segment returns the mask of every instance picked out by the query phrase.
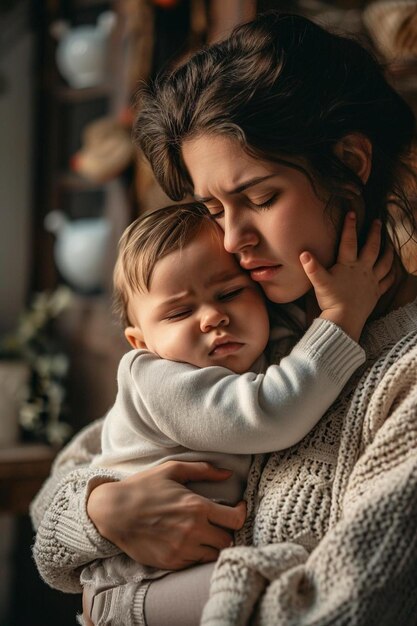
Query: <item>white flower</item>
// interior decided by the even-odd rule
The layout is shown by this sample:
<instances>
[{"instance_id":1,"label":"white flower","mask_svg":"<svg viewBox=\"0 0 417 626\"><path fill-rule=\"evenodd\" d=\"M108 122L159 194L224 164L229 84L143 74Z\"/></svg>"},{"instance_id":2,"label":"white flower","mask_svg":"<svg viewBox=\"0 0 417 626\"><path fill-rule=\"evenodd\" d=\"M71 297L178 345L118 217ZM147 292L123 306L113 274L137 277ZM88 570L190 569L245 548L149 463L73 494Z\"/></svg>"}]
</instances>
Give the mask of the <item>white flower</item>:
<instances>
[{"instance_id":1,"label":"white flower","mask_svg":"<svg viewBox=\"0 0 417 626\"><path fill-rule=\"evenodd\" d=\"M51 359L51 373L56 376L60 377L64 377L68 371L69 365L69 358L63 353L54 355Z\"/></svg>"},{"instance_id":2,"label":"white flower","mask_svg":"<svg viewBox=\"0 0 417 626\"><path fill-rule=\"evenodd\" d=\"M40 355L42 356L37 356L34 362L34 368L38 374L42 377L47 378L50 376L52 368L52 358L47 355Z\"/></svg>"},{"instance_id":3,"label":"white flower","mask_svg":"<svg viewBox=\"0 0 417 626\"><path fill-rule=\"evenodd\" d=\"M55 317L71 304L73 298L73 294L70 288L63 286L59 286L50 296L48 304L49 312L51 317Z\"/></svg>"},{"instance_id":4,"label":"white flower","mask_svg":"<svg viewBox=\"0 0 417 626\"><path fill-rule=\"evenodd\" d=\"M66 423L62 422L53 422L48 424L46 428L46 432L47 440L52 444L57 445L61 445L68 439L72 432L72 428Z\"/></svg>"},{"instance_id":5,"label":"white flower","mask_svg":"<svg viewBox=\"0 0 417 626\"><path fill-rule=\"evenodd\" d=\"M50 403L56 406L60 407L64 398L65 393L63 387L57 383L53 381L48 381L44 386L45 392L47 393Z\"/></svg>"},{"instance_id":6,"label":"white flower","mask_svg":"<svg viewBox=\"0 0 417 626\"><path fill-rule=\"evenodd\" d=\"M22 426L28 430L32 430L36 427L39 422L39 418L42 408L40 402L30 403L29 402L22 405L19 415L19 421Z\"/></svg>"}]
</instances>

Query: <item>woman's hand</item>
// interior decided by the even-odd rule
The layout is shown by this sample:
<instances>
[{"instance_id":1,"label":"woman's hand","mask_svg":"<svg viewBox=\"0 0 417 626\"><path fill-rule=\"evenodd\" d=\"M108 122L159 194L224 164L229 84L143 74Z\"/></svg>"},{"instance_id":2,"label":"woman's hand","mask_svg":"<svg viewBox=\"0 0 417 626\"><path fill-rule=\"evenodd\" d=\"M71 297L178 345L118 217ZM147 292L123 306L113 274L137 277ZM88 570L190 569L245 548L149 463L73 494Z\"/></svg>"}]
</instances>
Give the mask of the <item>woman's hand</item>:
<instances>
[{"instance_id":1,"label":"woman's hand","mask_svg":"<svg viewBox=\"0 0 417 626\"><path fill-rule=\"evenodd\" d=\"M244 501L233 507L218 504L194 493L184 486L189 481L219 481L228 479L232 473L228 470L218 469L205 462L192 462L170 461L118 482L105 483L96 487L90 495L87 505L88 514L102 536L118 546L121 550L140 563L162 569L182 569L196 563L204 563L216 560L220 550L230 545L233 531L241 528L245 520L246 508Z\"/></svg>"}]
</instances>

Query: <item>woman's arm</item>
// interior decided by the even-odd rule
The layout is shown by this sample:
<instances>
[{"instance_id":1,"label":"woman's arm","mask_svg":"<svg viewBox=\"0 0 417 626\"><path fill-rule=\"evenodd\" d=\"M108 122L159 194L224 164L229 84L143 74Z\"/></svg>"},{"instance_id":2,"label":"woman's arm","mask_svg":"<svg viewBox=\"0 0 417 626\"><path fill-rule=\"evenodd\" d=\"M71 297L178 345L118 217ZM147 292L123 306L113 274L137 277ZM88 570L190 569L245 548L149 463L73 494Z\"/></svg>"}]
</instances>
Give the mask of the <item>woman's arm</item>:
<instances>
[{"instance_id":1,"label":"woman's arm","mask_svg":"<svg viewBox=\"0 0 417 626\"><path fill-rule=\"evenodd\" d=\"M31 504L30 513L33 525L37 533L33 549L34 558L41 576L51 586L67 592L80 592L79 574L74 570L95 558L116 554L119 550L100 535L86 512L86 502L91 491L101 483L116 480L115 472L98 469L93 471L89 467L90 460L100 451L100 438L103 420L98 420L80 432L61 452L57 457L52 468L51 474Z\"/></svg>"},{"instance_id":2,"label":"woman's arm","mask_svg":"<svg viewBox=\"0 0 417 626\"><path fill-rule=\"evenodd\" d=\"M243 625L254 619L261 625L340 626L344 624L390 626L397 624L413 626L417 610L417 353L412 361L404 369L394 364L382 393L373 399L373 417L365 422L364 452L355 466L340 501L341 509L334 524L311 554L295 543L274 544L259 548L234 548L226 550L220 555L212 582L211 597L204 610L202 624L213 626Z\"/></svg>"},{"instance_id":3,"label":"woman's arm","mask_svg":"<svg viewBox=\"0 0 417 626\"><path fill-rule=\"evenodd\" d=\"M50 476L32 503L30 512L34 527L37 532L33 549L34 558L41 576L50 586L68 592L80 593L79 568L94 559L108 557L123 551L145 564L160 568L175 569L189 565L191 561L214 561L220 549L230 544L230 535L225 529L235 530L241 527L245 518L245 508L242 503L236 507L226 507L212 502L190 491L182 483L194 480L226 480L231 472L219 470L205 463L170 463L119 481L116 473L98 468L92 470L88 464L100 448L100 437L103 421L100 420L81 431L56 459Z\"/></svg>"}]
</instances>

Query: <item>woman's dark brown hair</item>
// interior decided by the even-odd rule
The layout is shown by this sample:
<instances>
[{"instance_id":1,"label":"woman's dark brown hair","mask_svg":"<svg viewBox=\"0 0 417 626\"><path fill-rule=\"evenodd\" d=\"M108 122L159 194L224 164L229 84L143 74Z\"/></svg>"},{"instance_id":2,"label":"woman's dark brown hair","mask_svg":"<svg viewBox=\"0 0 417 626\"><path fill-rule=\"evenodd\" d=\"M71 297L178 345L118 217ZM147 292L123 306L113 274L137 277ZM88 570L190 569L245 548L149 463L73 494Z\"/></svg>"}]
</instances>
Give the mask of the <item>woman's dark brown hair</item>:
<instances>
[{"instance_id":1,"label":"woman's dark brown hair","mask_svg":"<svg viewBox=\"0 0 417 626\"><path fill-rule=\"evenodd\" d=\"M172 199L179 200L192 191L192 184L181 155L183 141L205 134L221 134L236 138L248 153L270 161L282 162L302 170L311 180L327 189L332 199L348 197L353 184L363 196L366 212L363 233L367 231L372 220L378 217L386 225L392 222L390 205L394 206L409 228L414 229L413 214L403 186L406 177L413 179L407 160L415 134L415 120L411 109L385 79L383 71L370 52L355 40L331 33L304 17L270 12L249 23L236 28L230 37L199 52L182 66L160 77L139 95L139 113L135 128L135 138L148 159L161 186ZM335 144L343 137L354 132L364 134L372 142L372 169L366 185L334 154Z\"/></svg>"}]
</instances>

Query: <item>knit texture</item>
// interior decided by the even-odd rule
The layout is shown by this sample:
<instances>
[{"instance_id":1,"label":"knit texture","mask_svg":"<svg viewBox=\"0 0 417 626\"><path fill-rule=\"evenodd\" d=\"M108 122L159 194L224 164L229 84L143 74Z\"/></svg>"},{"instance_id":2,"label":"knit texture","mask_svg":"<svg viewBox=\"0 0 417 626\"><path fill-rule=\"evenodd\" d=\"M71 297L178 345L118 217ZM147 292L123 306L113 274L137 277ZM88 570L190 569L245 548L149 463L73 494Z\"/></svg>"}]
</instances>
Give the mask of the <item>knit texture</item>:
<instances>
[{"instance_id":1,"label":"knit texture","mask_svg":"<svg viewBox=\"0 0 417 626\"><path fill-rule=\"evenodd\" d=\"M266 626L346 626L415 626L417 618L417 307L414 303L370 325L363 339L368 361L349 384L315 429L298 445L286 451L256 458L249 477L246 495L249 513L245 526L237 535L238 547L222 551L212 578L211 595L203 613L203 626L221 626L251 624Z\"/></svg>"},{"instance_id":2,"label":"knit texture","mask_svg":"<svg viewBox=\"0 0 417 626\"><path fill-rule=\"evenodd\" d=\"M80 432L77 436L57 457L53 465L51 474L31 504L30 513L33 525L37 532L32 552L40 574L44 581L52 587L66 592L77 593L82 592L77 568L88 563L95 558L104 558L120 553L119 549L100 535L87 514L86 505L88 497L94 487L102 483L117 480L120 476L113 471L100 469L91 470L88 465L92 459L100 450L100 439L103 420L99 420Z\"/></svg>"},{"instance_id":3,"label":"knit texture","mask_svg":"<svg viewBox=\"0 0 417 626\"><path fill-rule=\"evenodd\" d=\"M214 573L210 598L202 617L204 626L251 624L282 626L416 626L417 618L417 301L367 326L362 343L368 359L313 431L297 446L281 452L256 457L249 476L247 489L248 519L236 538L239 546L222 552ZM112 472L100 474L82 466L98 450L100 425L75 439L64 460L58 459L54 472L32 506L32 518L38 530L33 554L43 578L50 584L65 591L80 591L79 568L89 561L115 554L118 550L100 537L83 509L91 481L117 478ZM66 530L70 518L73 523L71 536L77 531L84 551L75 550ZM135 597L133 612L139 616L142 597Z\"/></svg>"}]
</instances>

